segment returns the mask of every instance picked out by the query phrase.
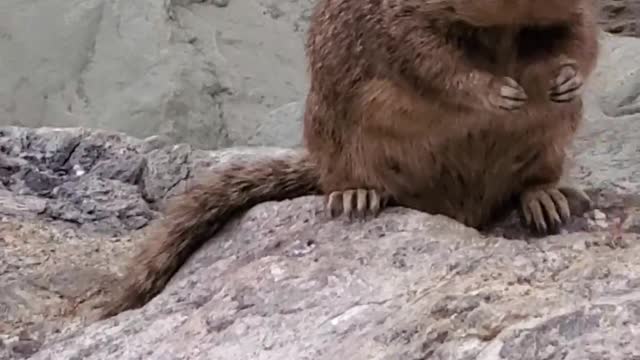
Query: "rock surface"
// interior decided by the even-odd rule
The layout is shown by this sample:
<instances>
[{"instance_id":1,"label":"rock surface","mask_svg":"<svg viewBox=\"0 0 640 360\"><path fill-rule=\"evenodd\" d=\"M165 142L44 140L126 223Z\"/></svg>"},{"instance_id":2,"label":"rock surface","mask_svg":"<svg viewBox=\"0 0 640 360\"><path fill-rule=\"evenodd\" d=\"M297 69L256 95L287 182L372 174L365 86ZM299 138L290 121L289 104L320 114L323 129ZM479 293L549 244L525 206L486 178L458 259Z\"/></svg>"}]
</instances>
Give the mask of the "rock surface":
<instances>
[{"instance_id":1,"label":"rock surface","mask_svg":"<svg viewBox=\"0 0 640 360\"><path fill-rule=\"evenodd\" d=\"M362 225L323 221L319 215L320 201L316 198L302 198L277 204L265 204L250 211L191 260L166 291L141 310L126 313L107 321L93 324L45 348L32 359L334 359L338 358L361 359L583 359L587 358L630 359L640 354L636 333L640 328L640 265L637 235L623 234L619 240L629 243L624 248L607 246L607 233L560 235L533 242L486 237L446 219L399 209L391 210L378 219Z\"/></svg>"},{"instance_id":2,"label":"rock surface","mask_svg":"<svg viewBox=\"0 0 640 360\"><path fill-rule=\"evenodd\" d=\"M640 19L640 1L634 0L597 0L597 2L600 6L600 22L604 30L614 34L633 36L637 37L640 36L640 26L638 26Z\"/></svg>"},{"instance_id":3,"label":"rock surface","mask_svg":"<svg viewBox=\"0 0 640 360\"><path fill-rule=\"evenodd\" d=\"M143 231L150 220L156 217L165 197L180 191L209 167L226 162L251 160L269 154L277 155L290 150L262 148L233 148L212 153L194 149L188 144L173 145L161 137L137 139L110 131L93 131L77 128L60 129L46 128L35 129L8 127L0 129L0 360L4 352L16 355L27 355L39 347L47 335L60 331L61 323L78 304L88 307L100 298L100 291L117 280L115 275L126 260L139 230Z\"/></svg>"},{"instance_id":4,"label":"rock surface","mask_svg":"<svg viewBox=\"0 0 640 360\"><path fill-rule=\"evenodd\" d=\"M187 142L204 149L247 144L250 138L255 143L277 143L282 137L276 133L264 139L255 128L269 117L269 113L303 97L306 84L302 46L302 37L311 0L255 0L206 2L194 0L33 0L2 0L0 8L0 125L47 126L78 126L121 131L140 138L162 133L177 142ZM281 121L296 123L300 118L290 117Z\"/></svg>"}]
</instances>

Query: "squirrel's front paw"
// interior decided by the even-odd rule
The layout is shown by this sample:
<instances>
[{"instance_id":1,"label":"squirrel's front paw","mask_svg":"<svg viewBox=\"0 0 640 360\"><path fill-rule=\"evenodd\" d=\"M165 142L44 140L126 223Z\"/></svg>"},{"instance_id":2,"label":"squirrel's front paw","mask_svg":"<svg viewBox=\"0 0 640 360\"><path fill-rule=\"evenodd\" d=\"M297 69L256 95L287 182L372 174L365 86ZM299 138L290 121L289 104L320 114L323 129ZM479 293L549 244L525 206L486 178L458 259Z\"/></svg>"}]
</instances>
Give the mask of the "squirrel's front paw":
<instances>
[{"instance_id":1,"label":"squirrel's front paw","mask_svg":"<svg viewBox=\"0 0 640 360\"><path fill-rule=\"evenodd\" d=\"M501 78L497 78L492 81L489 86L488 103L494 109L499 109L509 111L514 111L522 108L528 98L523 88L513 79L509 77L503 77Z\"/></svg>"},{"instance_id":2,"label":"squirrel's front paw","mask_svg":"<svg viewBox=\"0 0 640 360\"><path fill-rule=\"evenodd\" d=\"M571 63L565 64L561 66L552 82L552 86L549 92L550 100L555 102L562 103L568 102L581 95L583 87L584 80L576 66L572 61Z\"/></svg>"}]
</instances>

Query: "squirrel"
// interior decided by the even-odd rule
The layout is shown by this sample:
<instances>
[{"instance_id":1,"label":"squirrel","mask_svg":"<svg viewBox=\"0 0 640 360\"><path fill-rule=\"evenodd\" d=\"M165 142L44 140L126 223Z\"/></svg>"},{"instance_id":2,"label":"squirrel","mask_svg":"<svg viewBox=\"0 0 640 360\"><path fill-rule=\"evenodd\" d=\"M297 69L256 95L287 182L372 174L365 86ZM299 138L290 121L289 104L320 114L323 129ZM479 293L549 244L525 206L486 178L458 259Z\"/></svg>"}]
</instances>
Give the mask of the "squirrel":
<instances>
[{"instance_id":1,"label":"squirrel","mask_svg":"<svg viewBox=\"0 0 640 360\"><path fill-rule=\"evenodd\" d=\"M141 306L159 293L187 259L233 216L261 202L283 200L306 195L324 195L330 215L365 218L378 215L385 207L394 205L447 216L476 229L489 224L510 201L520 210L521 218L531 231L546 234L557 231L571 216L570 199L590 200L582 190L562 183L567 150L583 118L582 89L596 65L599 48L595 9L590 0L318 0L313 10L305 48L310 82L304 113L304 148L292 156L243 164L232 164L170 201L165 217L159 220L125 275L123 291L102 311L101 319Z\"/></svg>"}]
</instances>

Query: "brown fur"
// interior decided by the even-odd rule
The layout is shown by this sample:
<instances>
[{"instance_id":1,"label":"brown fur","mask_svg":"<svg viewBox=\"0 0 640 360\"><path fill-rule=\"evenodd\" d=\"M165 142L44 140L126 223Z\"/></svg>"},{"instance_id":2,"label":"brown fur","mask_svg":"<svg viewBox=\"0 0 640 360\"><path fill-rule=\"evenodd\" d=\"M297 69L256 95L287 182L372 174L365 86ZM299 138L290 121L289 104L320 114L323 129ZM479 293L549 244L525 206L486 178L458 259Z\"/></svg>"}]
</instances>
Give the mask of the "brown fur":
<instances>
[{"instance_id":1,"label":"brown fur","mask_svg":"<svg viewBox=\"0 0 640 360\"><path fill-rule=\"evenodd\" d=\"M475 228L488 224L508 199L556 187L562 175L565 151L582 119L582 103L579 97L568 103L550 102L548 92L562 65L572 63L581 77L587 78L594 68L598 50L595 22L591 0L319 0L313 15L307 45L311 85L306 104L304 135L308 151L298 159L261 163L222 171L207 183L195 187L173 203L173 208L134 261L120 297L105 311L105 317L141 305L158 293L184 261L234 214L262 201L283 199L321 191L326 194L354 189L371 189L390 197L398 205L449 216ZM518 111L497 109L492 102L507 76L516 80L529 97Z\"/></svg>"},{"instance_id":2,"label":"brown fur","mask_svg":"<svg viewBox=\"0 0 640 360\"><path fill-rule=\"evenodd\" d=\"M457 0L369 0L365 1L327 0L317 10L308 41L311 81L305 124L307 146L321 172L321 186L325 193L361 188L372 188L391 195L399 204L428 212L448 215L471 226L484 225L505 201L531 187L553 184L561 177L565 152L582 118L582 104L579 98L570 103L551 103L546 93L561 64L573 59L585 79L595 66L598 48L593 10L588 0L514 1L492 0L479 1ZM510 76L520 83L530 98L519 112L493 111L487 104L487 99L502 76ZM488 23L486 27L474 27L473 23ZM527 11L535 6L537 13Z\"/></svg>"}]
</instances>

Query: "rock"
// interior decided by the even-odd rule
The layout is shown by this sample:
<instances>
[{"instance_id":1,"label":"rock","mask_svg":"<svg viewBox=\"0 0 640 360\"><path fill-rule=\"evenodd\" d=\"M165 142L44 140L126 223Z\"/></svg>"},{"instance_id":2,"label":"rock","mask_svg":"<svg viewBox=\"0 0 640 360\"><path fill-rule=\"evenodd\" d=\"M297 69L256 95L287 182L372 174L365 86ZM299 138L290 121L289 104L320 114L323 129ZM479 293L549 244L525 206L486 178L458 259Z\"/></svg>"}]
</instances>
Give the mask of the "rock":
<instances>
[{"instance_id":1,"label":"rock","mask_svg":"<svg viewBox=\"0 0 640 360\"><path fill-rule=\"evenodd\" d=\"M24 196L5 203L36 203L25 199L39 199L40 205L33 205L42 210L38 214L50 219L58 219L83 225L104 228L108 232L129 230L143 226L152 218L152 211L142 198L139 188L140 177L145 165L144 160L138 150L142 141L128 141L123 135L106 132L90 132L79 128L67 129L40 128L35 130L24 128L9 127L0 129L1 155L12 170L5 172L1 181L10 192ZM7 213L0 214L18 216L22 206L15 205L5 205ZM32 207L26 206L26 216L31 214Z\"/></svg>"},{"instance_id":2,"label":"rock","mask_svg":"<svg viewBox=\"0 0 640 360\"><path fill-rule=\"evenodd\" d=\"M605 31L620 35L634 36L636 37L640 36L640 26L638 26L638 21L640 18L640 2L633 0L599 0L597 2L600 6L600 23Z\"/></svg>"},{"instance_id":3,"label":"rock","mask_svg":"<svg viewBox=\"0 0 640 360\"><path fill-rule=\"evenodd\" d=\"M302 98L306 84L302 51L306 12L311 5L311 0L266 1L256 0L205 3L201 1L143 0L133 2L121 0L91 0L71 2L63 0L38 0L27 3L19 0L6 0L0 7L0 80L0 125L96 128L119 131L141 138L161 134L176 142L184 142L207 149L246 144L271 110ZM276 138L264 139L276 144L280 136L273 133Z\"/></svg>"},{"instance_id":4,"label":"rock","mask_svg":"<svg viewBox=\"0 0 640 360\"><path fill-rule=\"evenodd\" d=\"M203 176L207 169L232 161L252 161L264 156L278 156L292 150L269 148L232 148L215 152L194 149L186 144L174 145L165 138L156 136L144 139L133 138L117 132L76 128L38 128L0 127L0 256L0 339L7 344L0 352L0 359L4 359L3 351L24 357L37 344L42 345L48 336L69 328L73 313L78 305L89 308L100 302L103 290L115 282L137 238L144 234L145 226L158 215L167 197L184 190L187 184Z\"/></svg>"},{"instance_id":5,"label":"rock","mask_svg":"<svg viewBox=\"0 0 640 360\"><path fill-rule=\"evenodd\" d=\"M224 116L226 120L226 128L234 145L243 145L254 144L268 146L280 146L291 141L287 136L291 134L291 130L281 133L274 129L259 130L262 124L274 122L269 118L271 112L288 104L301 101L304 97L308 84L303 48L305 32L308 25L308 16L314 0L244 0L231 2L224 9L200 4L192 4L190 14L196 13L210 23L217 24L215 29L218 33L216 45L219 52L225 59L225 72L233 89L232 93L224 99ZM287 116L277 121L279 129L296 129L299 120L295 117ZM191 18L183 11L177 13L183 14L185 20ZM300 139L299 135L293 139Z\"/></svg>"},{"instance_id":6,"label":"rock","mask_svg":"<svg viewBox=\"0 0 640 360\"><path fill-rule=\"evenodd\" d=\"M214 152L194 149L189 145L164 143L156 138L138 139L114 132L102 130L91 131L79 128L38 128L0 127L0 182L7 189L0 192L5 195L0 204L0 215L19 217L32 217L37 214L45 221L61 220L82 226L101 233L115 235L144 227L155 215L155 209L161 206L165 198L183 190L187 183L204 175L204 171L222 163L230 161L252 161L262 156L277 156L292 149L262 147L246 148L238 147Z\"/></svg>"},{"instance_id":7,"label":"rock","mask_svg":"<svg viewBox=\"0 0 640 360\"><path fill-rule=\"evenodd\" d=\"M587 95L587 123L582 129L575 145L577 150L576 157L577 165L573 176L578 177L585 186L603 186L616 192L637 193L640 189L634 178L640 175L640 167L630 165L629 161L636 158L638 150L635 132L640 106L640 93L637 85L640 81L640 74L633 59L640 55L640 40L628 37L620 37L602 34L602 57L598 66L598 71L589 85L590 90Z\"/></svg>"},{"instance_id":8,"label":"rock","mask_svg":"<svg viewBox=\"0 0 640 360\"><path fill-rule=\"evenodd\" d=\"M299 102L293 102L270 112L268 118L257 126L256 132L248 142L249 145L255 145L274 146L294 148L303 147L303 140L302 136L303 130L303 122L304 104Z\"/></svg>"},{"instance_id":9,"label":"rock","mask_svg":"<svg viewBox=\"0 0 640 360\"><path fill-rule=\"evenodd\" d=\"M489 359L538 359L566 354L568 359L580 359L596 354L609 359L627 359L640 353L634 333L640 326L638 235L624 233L625 240L636 243L625 250L588 245L605 233L577 233L530 242L487 237L447 219L395 208L365 225L326 221L321 215L321 199L302 198L291 201L264 204L251 210L190 260L167 289L142 309L125 313L113 319L93 324L40 351L33 359L82 358L93 359L175 358L204 359L325 359L418 358Z\"/></svg>"}]
</instances>

